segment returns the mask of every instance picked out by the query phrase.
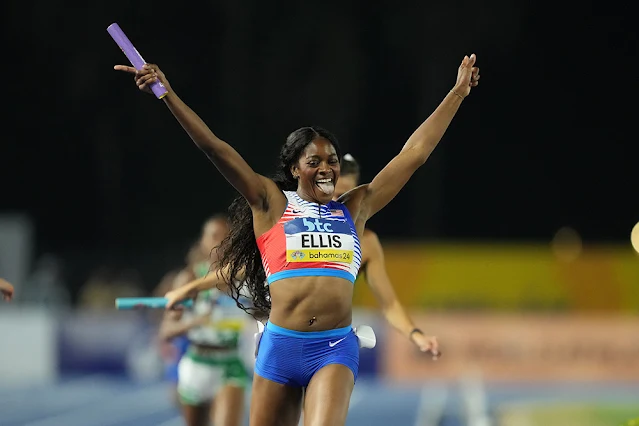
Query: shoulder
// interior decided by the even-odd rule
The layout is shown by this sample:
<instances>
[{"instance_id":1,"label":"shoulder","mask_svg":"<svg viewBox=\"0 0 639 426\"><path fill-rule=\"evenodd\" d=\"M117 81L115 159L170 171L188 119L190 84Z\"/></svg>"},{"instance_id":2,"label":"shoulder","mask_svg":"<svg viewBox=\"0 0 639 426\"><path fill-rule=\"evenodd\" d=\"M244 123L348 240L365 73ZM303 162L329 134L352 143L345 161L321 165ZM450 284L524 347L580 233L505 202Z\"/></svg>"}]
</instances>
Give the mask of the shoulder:
<instances>
[{"instance_id":1,"label":"shoulder","mask_svg":"<svg viewBox=\"0 0 639 426\"><path fill-rule=\"evenodd\" d=\"M277 223L286 209L291 199L290 191L285 191L279 187L277 183L273 180L262 176L267 190L267 196L263 199L261 204L250 206L252 212L254 224L254 230L256 235L261 235L270 229Z\"/></svg>"},{"instance_id":2,"label":"shoulder","mask_svg":"<svg viewBox=\"0 0 639 426\"><path fill-rule=\"evenodd\" d=\"M353 201L360 201L367 195L368 189L369 184L363 184L354 188L340 196L337 201L343 204L347 205Z\"/></svg>"},{"instance_id":3,"label":"shoulder","mask_svg":"<svg viewBox=\"0 0 639 426\"><path fill-rule=\"evenodd\" d=\"M369 191L369 184L364 184L354 188L351 190L343 194L337 201L346 206L354 221L358 222L363 219L362 225L364 224L367 216L366 207L365 209L366 201Z\"/></svg>"}]
</instances>

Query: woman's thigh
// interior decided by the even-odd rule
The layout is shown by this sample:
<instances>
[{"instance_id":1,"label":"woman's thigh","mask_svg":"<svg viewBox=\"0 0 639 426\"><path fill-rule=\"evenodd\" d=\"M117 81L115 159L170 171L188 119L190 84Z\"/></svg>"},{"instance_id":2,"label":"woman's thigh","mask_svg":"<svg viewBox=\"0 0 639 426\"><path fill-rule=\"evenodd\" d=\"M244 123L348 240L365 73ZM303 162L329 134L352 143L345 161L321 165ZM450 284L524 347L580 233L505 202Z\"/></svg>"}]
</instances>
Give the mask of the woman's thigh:
<instances>
[{"instance_id":1,"label":"woman's thigh","mask_svg":"<svg viewBox=\"0 0 639 426\"><path fill-rule=\"evenodd\" d=\"M301 409L302 387L294 387L274 382L257 375L254 375L251 400L250 413L250 426L297 426L300 416Z\"/></svg>"},{"instance_id":2,"label":"woman's thigh","mask_svg":"<svg viewBox=\"0 0 639 426\"><path fill-rule=\"evenodd\" d=\"M330 364L323 367L315 373L310 381L305 393L304 400L304 426L341 426L345 424L351 395L354 387L354 376L352 371L347 366L340 364Z\"/></svg>"}]
</instances>

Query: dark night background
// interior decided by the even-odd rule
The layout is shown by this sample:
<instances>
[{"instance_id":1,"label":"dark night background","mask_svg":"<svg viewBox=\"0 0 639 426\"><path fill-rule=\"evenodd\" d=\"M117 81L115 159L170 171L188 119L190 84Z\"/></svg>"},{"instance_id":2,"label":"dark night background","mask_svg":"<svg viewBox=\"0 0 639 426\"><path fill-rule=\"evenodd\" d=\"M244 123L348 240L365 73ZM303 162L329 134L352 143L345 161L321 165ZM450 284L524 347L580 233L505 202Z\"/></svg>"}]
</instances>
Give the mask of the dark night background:
<instances>
[{"instance_id":1,"label":"dark night background","mask_svg":"<svg viewBox=\"0 0 639 426\"><path fill-rule=\"evenodd\" d=\"M206 216L226 208L235 192L196 148L160 100L139 92L129 76L112 70L113 65L129 63L105 30L117 21L148 62L158 63L179 95L225 140L233 145L259 173L272 173L280 146L290 131L313 123L331 130L363 166L363 180L369 180L397 153L415 128L431 113L455 82L457 67L465 54L477 53L482 84L466 99L437 150L401 194L369 224L385 240L548 242L561 226L573 226L587 243L629 243L630 229L639 219L637 159L637 24L629 2L623 7L601 2L580 2L576 8L537 2L416 2L335 3L283 1L132 3L41 1L4 3L5 73L3 135L0 150L2 185L0 213L25 212L35 221L38 253L54 252L89 268L103 261L135 266L162 275L157 262L178 262Z\"/></svg>"}]
</instances>

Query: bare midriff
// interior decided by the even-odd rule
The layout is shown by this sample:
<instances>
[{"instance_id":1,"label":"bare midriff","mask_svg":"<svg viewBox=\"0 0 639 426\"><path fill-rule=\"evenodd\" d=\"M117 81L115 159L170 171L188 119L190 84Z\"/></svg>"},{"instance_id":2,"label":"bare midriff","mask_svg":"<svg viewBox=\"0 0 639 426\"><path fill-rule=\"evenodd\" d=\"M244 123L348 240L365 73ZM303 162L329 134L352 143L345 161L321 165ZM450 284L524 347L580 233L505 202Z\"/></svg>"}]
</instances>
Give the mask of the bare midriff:
<instances>
[{"instance_id":1,"label":"bare midriff","mask_svg":"<svg viewBox=\"0 0 639 426\"><path fill-rule=\"evenodd\" d=\"M322 331L351 326L352 318L352 311L353 285L350 281L336 277L310 276L308 277L295 277L276 281L270 284L271 306L269 321L276 325L287 329L299 331Z\"/></svg>"}]
</instances>

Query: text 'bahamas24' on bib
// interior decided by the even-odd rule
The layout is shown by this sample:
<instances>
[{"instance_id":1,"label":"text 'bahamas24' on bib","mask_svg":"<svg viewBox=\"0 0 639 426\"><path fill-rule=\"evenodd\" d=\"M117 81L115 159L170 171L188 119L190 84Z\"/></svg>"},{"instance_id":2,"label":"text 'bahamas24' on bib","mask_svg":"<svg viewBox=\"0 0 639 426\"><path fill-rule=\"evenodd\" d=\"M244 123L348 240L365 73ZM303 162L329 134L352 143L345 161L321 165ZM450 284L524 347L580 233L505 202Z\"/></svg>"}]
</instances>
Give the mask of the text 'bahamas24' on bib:
<instances>
[{"instance_id":1,"label":"text 'bahamas24' on bib","mask_svg":"<svg viewBox=\"0 0 639 426\"><path fill-rule=\"evenodd\" d=\"M286 210L276 225L256 240L261 254L263 264L269 284L280 279L302 276L335 276L355 282L361 263L361 248L354 224L347 209L343 204L332 201L326 205L320 205L303 200L295 192L285 191L288 202Z\"/></svg>"}]
</instances>

